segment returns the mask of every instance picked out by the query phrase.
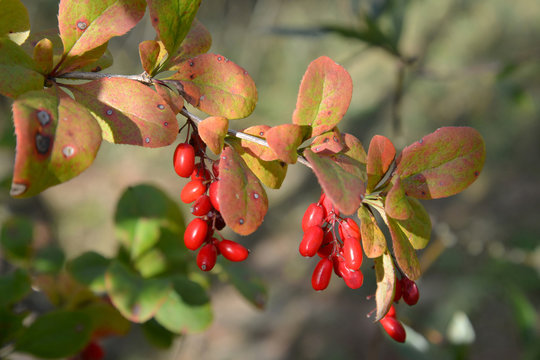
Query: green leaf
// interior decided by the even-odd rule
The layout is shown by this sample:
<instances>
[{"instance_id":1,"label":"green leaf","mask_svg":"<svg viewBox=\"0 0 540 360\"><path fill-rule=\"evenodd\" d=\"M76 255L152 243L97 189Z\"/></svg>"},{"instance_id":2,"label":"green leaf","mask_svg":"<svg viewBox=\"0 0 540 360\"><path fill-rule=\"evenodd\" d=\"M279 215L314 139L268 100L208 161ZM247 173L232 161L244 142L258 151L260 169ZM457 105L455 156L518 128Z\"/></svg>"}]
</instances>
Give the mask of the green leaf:
<instances>
[{"instance_id":1,"label":"green leaf","mask_svg":"<svg viewBox=\"0 0 540 360\"><path fill-rule=\"evenodd\" d=\"M299 125L306 125L312 127L312 136L317 136L334 128L341 120L345 114L349 106L352 95L352 81L350 76L346 70L328 57L323 56L313 61L309 66L301 82L295 110L293 114L293 123Z\"/></svg>"},{"instance_id":2,"label":"green leaf","mask_svg":"<svg viewBox=\"0 0 540 360\"><path fill-rule=\"evenodd\" d=\"M60 35L64 46L64 53L67 59L78 56L97 48L106 43L113 37L123 35L133 28L141 19L145 12L146 4L144 0L113 0L91 1L78 1L60 0L58 19Z\"/></svg>"},{"instance_id":3,"label":"green leaf","mask_svg":"<svg viewBox=\"0 0 540 360\"><path fill-rule=\"evenodd\" d=\"M203 54L178 64L178 71L169 78L173 80L179 80L183 88L183 97L192 105L209 115L222 116L231 119L245 118L252 113L257 101L257 91L254 81L244 69L220 55L214 54Z\"/></svg>"},{"instance_id":4,"label":"green leaf","mask_svg":"<svg viewBox=\"0 0 540 360\"><path fill-rule=\"evenodd\" d=\"M38 68L30 56L24 52L22 48L6 37L0 37L0 94L12 98L16 98L22 94L34 90L43 89L45 78L38 72Z\"/></svg>"},{"instance_id":5,"label":"green leaf","mask_svg":"<svg viewBox=\"0 0 540 360\"><path fill-rule=\"evenodd\" d=\"M444 127L428 135L404 149L397 161L396 174L400 175L402 185L407 195L421 199L432 199L450 196L462 191L475 181L483 167L485 156L485 145L482 137L477 130L467 127Z\"/></svg>"},{"instance_id":6,"label":"green leaf","mask_svg":"<svg viewBox=\"0 0 540 360\"><path fill-rule=\"evenodd\" d=\"M395 147L390 140L383 136L379 135L375 135L372 139L368 150L367 161L367 166L368 182L367 189L368 193L373 191L380 180L384 177L395 157L396 153Z\"/></svg>"},{"instance_id":7,"label":"green leaf","mask_svg":"<svg viewBox=\"0 0 540 360\"><path fill-rule=\"evenodd\" d=\"M49 187L66 181L78 175L92 164L101 143L101 132L97 123L90 113L76 102L61 89L52 88L45 91L33 91L25 94L17 99L13 105L13 114L17 139L16 155L13 182L10 194L14 197L27 197L35 195Z\"/></svg>"},{"instance_id":8,"label":"green leaf","mask_svg":"<svg viewBox=\"0 0 540 360\"><path fill-rule=\"evenodd\" d=\"M34 48L33 54L33 58L36 64L36 68L43 74L48 74L53 68L53 44L51 40L44 38L38 42Z\"/></svg>"},{"instance_id":9,"label":"green leaf","mask_svg":"<svg viewBox=\"0 0 540 360\"><path fill-rule=\"evenodd\" d=\"M169 293L166 300L158 311L155 316L156 321L169 331L179 334L199 332L204 330L211 324L213 317L212 312L208 297L203 287L197 283L184 277L178 276L173 280L173 288Z\"/></svg>"},{"instance_id":10,"label":"green leaf","mask_svg":"<svg viewBox=\"0 0 540 360\"><path fill-rule=\"evenodd\" d=\"M163 43L168 53L172 55L175 54L189 31L201 2L201 0L178 0L174 1L164 0L147 0L151 22L159 38Z\"/></svg>"},{"instance_id":11,"label":"green leaf","mask_svg":"<svg viewBox=\"0 0 540 360\"><path fill-rule=\"evenodd\" d=\"M96 292L105 292L105 274L109 265L111 260L96 252L90 251L91 252L86 252L72 260L67 264L67 268L71 275L79 282L87 286L92 290Z\"/></svg>"},{"instance_id":12,"label":"green leaf","mask_svg":"<svg viewBox=\"0 0 540 360\"><path fill-rule=\"evenodd\" d=\"M0 234L0 243L2 246L3 256L7 259L16 263L19 262L26 264L29 262L33 252L32 247L34 232L34 225L32 221L24 217L12 217L3 222Z\"/></svg>"},{"instance_id":13,"label":"green leaf","mask_svg":"<svg viewBox=\"0 0 540 360\"><path fill-rule=\"evenodd\" d=\"M137 145L147 147L160 147L168 145L176 140L179 128L175 115L167 103L150 88L136 81L119 78L104 78L79 85L70 85L69 89L73 92L76 100L87 107L99 122L103 132L103 138L111 143Z\"/></svg>"},{"instance_id":14,"label":"green leaf","mask_svg":"<svg viewBox=\"0 0 540 360\"><path fill-rule=\"evenodd\" d=\"M266 139L270 147L278 157L278 159L287 163L292 164L296 163L298 155L297 152L298 147L303 143L303 133L300 126L293 124L283 124L271 128L266 131Z\"/></svg>"},{"instance_id":15,"label":"green leaf","mask_svg":"<svg viewBox=\"0 0 540 360\"><path fill-rule=\"evenodd\" d=\"M363 146L359 139L352 135L347 133L343 133L342 136L343 141L345 144L346 149L344 152L344 154L350 157L363 164L367 164L367 155Z\"/></svg>"},{"instance_id":16,"label":"green leaf","mask_svg":"<svg viewBox=\"0 0 540 360\"><path fill-rule=\"evenodd\" d=\"M219 155L223 149L225 136L227 135L228 127L229 123L227 119L223 117L219 116L212 116L206 118L198 124L198 129L199 135L208 147L214 154Z\"/></svg>"},{"instance_id":17,"label":"green leaf","mask_svg":"<svg viewBox=\"0 0 540 360\"><path fill-rule=\"evenodd\" d=\"M29 274L25 271L21 269L17 269L13 272L5 275L0 276L0 294L2 294L0 297L0 308L9 305L13 304L23 299L27 294L31 292L31 280Z\"/></svg>"},{"instance_id":18,"label":"green leaf","mask_svg":"<svg viewBox=\"0 0 540 360\"><path fill-rule=\"evenodd\" d=\"M395 285L395 281L396 277L394 271L394 266L391 255L386 250L381 256L374 259L375 271L376 274L377 288L375 296L376 304L376 314L374 322L378 321L384 317L388 311L394 299Z\"/></svg>"},{"instance_id":19,"label":"green leaf","mask_svg":"<svg viewBox=\"0 0 540 360\"><path fill-rule=\"evenodd\" d=\"M182 43L179 49L175 55L170 57L167 62L169 65L166 70L178 71L178 64L185 60L205 53L210 49L212 42L211 35L204 25L196 19L192 23L191 28Z\"/></svg>"},{"instance_id":20,"label":"green leaf","mask_svg":"<svg viewBox=\"0 0 540 360\"><path fill-rule=\"evenodd\" d=\"M23 320L28 316L27 312L15 313L9 309L5 307L0 307L0 324L3 324L0 328L0 346L4 347L7 344L14 341L18 336L20 332L24 329L23 324Z\"/></svg>"},{"instance_id":21,"label":"green leaf","mask_svg":"<svg viewBox=\"0 0 540 360\"><path fill-rule=\"evenodd\" d=\"M141 62L143 68L148 74L153 75L156 69L167 55L167 53L164 47L162 42L153 40L148 40L140 43L139 46L139 54Z\"/></svg>"},{"instance_id":22,"label":"green leaf","mask_svg":"<svg viewBox=\"0 0 540 360\"><path fill-rule=\"evenodd\" d=\"M127 319L123 317L119 311L110 304L104 301L99 302L94 302L83 308L80 310L90 317L93 335L94 338L104 337L114 335L119 336L123 336L127 334L131 328L131 324Z\"/></svg>"},{"instance_id":23,"label":"green leaf","mask_svg":"<svg viewBox=\"0 0 540 360\"><path fill-rule=\"evenodd\" d=\"M3 9L0 13L0 37L7 34L10 40L20 45L26 40L30 32L30 25L28 12L23 3L19 0L0 0L0 9Z\"/></svg>"},{"instance_id":24,"label":"green leaf","mask_svg":"<svg viewBox=\"0 0 540 360\"><path fill-rule=\"evenodd\" d=\"M83 61L87 64L83 65L81 60L80 66L82 65L78 71L85 72L98 72L103 70L109 67L113 64L113 57L110 51L107 48L104 53L96 60L86 58L90 61Z\"/></svg>"},{"instance_id":25,"label":"green leaf","mask_svg":"<svg viewBox=\"0 0 540 360\"><path fill-rule=\"evenodd\" d=\"M413 211L410 204L409 199L406 195L401 183L399 176L395 176L393 180L393 185L388 192L385 202L385 210L386 214L394 219L401 220L405 220L413 215Z\"/></svg>"},{"instance_id":26,"label":"green leaf","mask_svg":"<svg viewBox=\"0 0 540 360\"><path fill-rule=\"evenodd\" d=\"M387 218L389 228L392 239L394 256L400 268L407 277L412 280L416 280L420 277L421 273L420 265L416 253L409 240L395 220Z\"/></svg>"},{"instance_id":27,"label":"green leaf","mask_svg":"<svg viewBox=\"0 0 540 360\"><path fill-rule=\"evenodd\" d=\"M347 172L359 178L363 183L367 183L367 175L366 168L365 164L360 162L353 158L341 153L339 153L331 156L332 161L337 165Z\"/></svg>"},{"instance_id":28,"label":"green leaf","mask_svg":"<svg viewBox=\"0 0 540 360\"><path fill-rule=\"evenodd\" d=\"M54 244L51 244L37 251L32 264L33 268L39 273L48 274L55 274L59 273L63 266L65 261L65 255L61 248Z\"/></svg>"},{"instance_id":29,"label":"green leaf","mask_svg":"<svg viewBox=\"0 0 540 360\"><path fill-rule=\"evenodd\" d=\"M133 232L133 236L130 240L130 244L129 246L131 258L134 260L138 258L153 247L159 240L160 234L160 219L155 219L139 218L134 225Z\"/></svg>"},{"instance_id":30,"label":"green leaf","mask_svg":"<svg viewBox=\"0 0 540 360\"><path fill-rule=\"evenodd\" d=\"M31 354L39 358L52 359L68 357L74 355L84 348L91 338L92 332L92 320L88 315L81 311L77 311L57 310L41 316L26 329L17 340L15 344L15 351Z\"/></svg>"},{"instance_id":31,"label":"green leaf","mask_svg":"<svg viewBox=\"0 0 540 360\"><path fill-rule=\"evenodd\" d=\"M268 300L268 290L266 285L261 279L254 276L252 274L246 267L241 264L233 264L223 261L222 260L221 264L228 280L246 300L257 308L261 310L266 307Z\"/></svg>"},{"instance_id":32,"label":"green leaf","mask_svg":"<svg viewBox=\"0 0 540 360\"><path fill-rule=\"evenodd\" d=\"M360 205L365 192L365 183L358 177L344 170L329 157L316 154L310 150L306 148L304 155L310 164L325 194L342 213L346 215L350 215L354 213Z\"/></svg>"},{"instance_id":33,"label":"green leaf","mask_svg":"<svg viewBox=\"0 0 540 360\"><path fill-rule=\"evenodd\" d=\"M131 321L138 323L142 323L153 317L165 301L171 289L170 283L162 279L145 279L129 270L123 265L117 261L113 261L106 274L105 281L107 290L112 302L122 315Z\"/></svg>"},{"instance_id":34,"label":"green leaf","mask_svg":"<svg viewBox=\"0 0 540 360\"><path fill-rule=\"evenodd\" d=\"M428 214L425 209L419 201L413 198L408 198L411 214L406 220L396 220L397 224L414 249L422 249L426 247L430 239L431 233L431 222Z\"/></svg>"},{"instance_id":35,"label":"green leaf","mask_svg":"<svg viewBox=\"0 0 540 360\"><path fill-rule=\"evenodd\" d=\"M278 159L277 154L269 147L261 145L249 140L241 139L241 146L250 152L254 156L264 161L272 161ZM247 128L242 132L265 140L266 133L271 127L267 125L256 125Z\"/></svg>"},{"instance_id":36,"label":"green leaf","mask_svg":"<svg viewBox=\"0 0 540 360\"><path fill-rule=\"evenodd\" d=\"M220 176L218 190L218 196L220 203L220 211L226 223L232 230L241 235L248 235L252 233L261 225L268 208L268 199L265 191L258 179L246 165L238 153L228 146L223 151L220 157L219 172Z\"/></svg>"},{"instance_id":37,"label":"green leaf","mask_svg":"<svg viewBox=\"0 0 540 360\"><path fill-rule=\"evenodd\" d=\"M176 336L177 335L166 329L161 325L154 319L150 319L150 320L142 324L141 328L145 337L150 344L159 348L166 349L170 348Z\"/></svg>"},{"instance_id":38,"label":"green leaf","mask_svg":"<svg viewBox=\"0 0 540 360\"><path fill-rule=\"evenodd\" d=\"M339 132L337 127L329 131L315 137L313 141L310 145L311 150L316 153L328 154L335 154L340 152L345 149L345 145Z\"/></svg>"},{"instance_id":39,"label":"green leaf","mask_svg":"<svg viewBox=\"0 0 540 360\"><path fill-rule=\"evenodd\" d=\"M146 252L136 260L134 265L137 271L145 278L154 277L163 273L167 270L167 260L163 252L159 250L154 248Z\"/></svg>"},{"instance_id":40,"label":"green leaf","mask_svg":"<svg viewBox=\"0 0 540 360\"><path fill-rule=\"evenodd\" d=\"M361 222L360 227L362 242L362 247L367 257L372 258L381 257L387 248L385 236L378 225L375 218L365 206L361 206L358 211L358 216Z\"/></svg>"}]
</instances>

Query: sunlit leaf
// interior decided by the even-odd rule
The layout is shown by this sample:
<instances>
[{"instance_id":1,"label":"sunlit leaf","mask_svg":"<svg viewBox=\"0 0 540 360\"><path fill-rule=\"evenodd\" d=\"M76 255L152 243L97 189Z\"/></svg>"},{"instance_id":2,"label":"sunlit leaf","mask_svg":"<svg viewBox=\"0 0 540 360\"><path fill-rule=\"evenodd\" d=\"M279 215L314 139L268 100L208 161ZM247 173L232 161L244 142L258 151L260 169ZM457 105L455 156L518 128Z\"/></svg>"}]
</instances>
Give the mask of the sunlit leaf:
<instances>
[{"instance_id":1,"label":"sunlit leaf","mask_svg":"<svg viewBox=\"0 0 540 360\"><path fill-rule=\"evenodd\" d=\"M279 160L292 164L296 163L298 155L297 150L302 142L303 134L300 126L292 124L283 124L271 128L266 131L266 139L270 147L276 154Z\"/></svg>"},{"instance_id":2,"label":"sunlit leaf","mask_svg":"<svg viewBox=\"0 0 540 360\"><path fill-rule=\"evenodd\" d=\"M414 249L422 249L426 247L430 239L431 233L431 222L428 213L419 201L413 198L408 198L411 214L406 220L397 220L395 221Z\"/></svg>"},{"instance_id":3,"label":"sunlit leaf","mask_svg":"<svg viewBox=\"0 0 540 360\"><path fill-rule=\"evenodd\" d=\"M352 215L359 207L365 192L365 184L360 178L344 170L329 157L316 154L310 150L306 148L304 155L310 164L325 194L344 215Z\"/></svg>"},{"instance_id":4,"label":"sunlit leaf","mask_svg":"<svg viewBox=\"0 0 540 360\"><path fill-rule=\"evenodd\" d=\"M153 75L154 71L159 65L163 60L166 57L167 53L162 43L158 41L152 40L148 40L140 43L139 46L139 54L141 62L143 68L148 74Z\"/></svg>"},{"instance_id":5,"label":"sunlit leaf","mask_svg":"<svg viewBox=\"0 0 540 360\"><path fill-rule=\"evenodd\" d=\"M367 161L367 166L368 180L367 191L371 192L386 173L395 157L396 153L395 147L390 140L383 136L379 135L375 135L372 139L368 150Z\"/></svg>"},{"instance_id":6,"label":"sunlit leaf","mask_svg":"<svg viewBox=\"0 0 540 360\"><path fill-rule=\"evenodd\" d=\"M38 67L32 59L22 48L6 37L0 37L0 94L8 97L15 98L24 93L29 91L43 89L45 79L38 71Z\"/></svg>"},{"instance_id":7,"label":"sunlit leaf","mask_svg":"<svg viewBox=\"0 0 540 360\"><path fill-rule=\"evenodd\" d=\"M241 235L248 235L255 231L261 224L268 209L268 201L266 192L257 178L245 164L239 154L235 151L231 147L227 146L220 155L218 196L220 203L220 211L226 223L232 230Z\"/></svg>"},{"instance_id":8,"label":"sunlit leaf","mask_svg":"<svg viewBox=\"0 0 540 360\"><path fill-rule=\"evenodd\" d=\"M160 147L168 145L175 141L179 128L175 115L167 103L152 89L136 81L119 78L105 78L78 85L70 85L69 88L73 93L77 101L86 106L98 120L103 132L103 138L111 143L137 145L147 147Z\"/></svg>"},{"instance_id":9,"label":"sunlit leaf","mask_svg":"<svg viewBox=\"0 0 540 360\"><path fill-rule=\"evenodd\" d=\"M334 162L344 170L349 173L359 178L362 182L367 183L367 176L366 167L365 163L362 163L353 158L341 153L338 153L330 157Z\"/></svg>"},{"instance_id":10,"label":"sunlit leaf","mask_svg":"<svg viewBox=\"0 0 540 360\"><path fill-rule=\"evenodd\" d=\"M409 202L409 198L405 195L405 191L401 185L401 182L399 176L396 176L393 180L393 185L388 192L385 202L385 211L387 215L395 219L401 220L405 220L413 215L413 211Z\"/></svg>"},{"instance_id":11,"label":"sunlit leaf","mask_svg":"<svg viewBox=\"0 0 540 360\"><path fill-rule=\"evenodd\" d=\"M176 92L172 90L166 86L158 83L154 84L156 91L163 100L168 104L175 115L179 113L182 109L184 105L184 101L182 97Z\"/></svg>"},{"instance_id":12,"label":"sunlit leaf","mask_svg":"<svg viewBox=\"0 0 540 360\"><path fill-rule=\"evenodd\" d=\"M261 145L249 140L241 139L241 146L247 149L256 157L262 160L266 161L270 161L277 160L277 156L275 152L269 147ZM264 140L266 136L266 133L271 127L267 125L256 125L247 128L243 131L244 133L255 136Z\"/></svg>"},{"instance_id":13,"label":"sunlit leaf","mask_svg":"<svg viewBox=\"0 0 540 360\"><path fill-rule=\"evenodd\" d=\"M293 114L293 123L299 125L307 125L312 127L312 136L316 136L328 131L335 127L341 120L345 114L349 106L352 95L352 81L350 76L346 70L328 57L323 56L315 60L309 65L303 78L300 87L295 110Z\"/></svg>"},{"instance_id":14,"label":"sunlit leaf","mask_svg":"<svg viewBox=\"0 0 540 360\"><path fill-rule=\"evenodd\" d=\"M178 70L177 65L184 60L194 57L207 52L210 48L212 43L211 35L204 25L196 19L192 22L191 28L181 44L178 52L167 61L169 65L168 70Z\"/></svg>"},{"instance_id":15,"label":"sunlit leaf","mask_svg":"<svg viewBox=\"0 0 540 360\"><path fill-rule=\"evenodd\" d=\"M219 155L223 149L225 136L227 135L228 128L229 124L228 119L220 116L212 116L206 118L198 124L198 129L199 135L208 147L214 154Z\"/></svg>"},{"instance_id":16,"label":"sunlit leaf","mask_svg":"<svg viewBox=\"0 0 540 360\"><path fill-rule=\"evenodd\" d=\"M106 50L97 60L93 61L88 61L87 64L85 60L86 65L82 66L79 70L83 72L98 72L103 70L109 67L113 64L113 57L109 49L106 49Z\"/></svg>"},{"instance_id":17,"label":"sunlit leaf","mask_svg":"<svg viewBox=\"0 0 540 360\"><path fill-rule=\"evenodd\" d=\"M169 79L179 80L183 87L183 96L190 104L210 115L221 116L231 119L245 118L254 110L257 100L257 92L255 84L247 71L221 55L213 54L202 54L202 55L186 60L178 65L178 71Z\"/></svg>"},{"instance_id":18,"label":"sunlit leaf","mask_svg":"<svg viewBox=\"0 0 540 360\"><path fill-rule=\"evenodd\" d=\"M38 42L34 48L33 57L36 64L37 69L43 74L48 74L52 70L53 66L53 44L50 39L44 38Z\"/></svg>"},{"instance_id":19,"label":"sunlit leaf","mask_svg":"<svg viewBox=\"0 0 540 360\"><path fill-rule=\"evenodd\" d=\"M376 314L374 322L379 321L388 311L394 299L395 283L395 279L394 266L391 255L386 251L381 256L374 259L375 271L376 274L377 288L375 296L376 304Z\"/></svg>"},{"instance_id":20,"label":"sunlit leaf","mask_svg":"<svg viewBox=\"0 0 540 360\"><path fill-rule=\"evenodd\" d=\"M333 154L341 152L345 147L340 133L338 129L334 128L332 130L316 136L310 146L311 150L316 153Z\"/></svg>"},{"instance_id":21,"label":"sunlit leaf","mask_svg":"<svg viewBox=\"0 0 540 360\"><path fill-rule=\"evenodd\" d=\"M361 206L358 211L358 216L360 220L360 227L362 242L362 247L367 257L372 258L376 258L382 255L387 248L385 236L378 225L375 218L365 206Z\"/></svg>"},{"instance_id":22,"label":"sunlit leaf","mask_svg":"<svg viewBox=\"0 0 540 360\"><path fill-rule=\"evenodd\" d=\"M485 145L482 137L477 130L469 127L444 127L428 135L404 149L397 161L396 173L400 176L402 185L407 195L422 199L432 199L450 196L462 191L475 181L483 167L485 156Z\"/></svg>"},{"instance_id":23,"label":"sunlit leaf","mask_svg":"<svg viewBox=\"0 0 540 360\"><path fill-rule=\"evenodd\" d=\"M356 160L361 163L366 164L367 162L367 155L363 146L359 139L352 135L347 133L343 133L342 136L343 141L345 144L346 149L344 152L344 154Z\"/></svg>"},{"instance_id":24,"label":"sunlit leaf","mask_svg":"<svg viewBox=\"0 0 540 360\"><path fill-rule=\"evenodd\" d=\"M395 220L388 218L388 225L392 239L394 255L398 265L402 271L409 279L414 280L418 279L420 277L421 271L417 255L409 240Z\"/></svg>"},{"instance_id":25,"label":"sunlit leaf","mask_svg":"<svg viewBox=\"0 0 540 360\"><path fill-rule=\"evenodd\" d=\"M28 12L23 3L19 0L0 0L0 23L0 37L6 35L14 42L20 45L26 40L30 32L30 25Z\"/></svg>"}]
</instances>

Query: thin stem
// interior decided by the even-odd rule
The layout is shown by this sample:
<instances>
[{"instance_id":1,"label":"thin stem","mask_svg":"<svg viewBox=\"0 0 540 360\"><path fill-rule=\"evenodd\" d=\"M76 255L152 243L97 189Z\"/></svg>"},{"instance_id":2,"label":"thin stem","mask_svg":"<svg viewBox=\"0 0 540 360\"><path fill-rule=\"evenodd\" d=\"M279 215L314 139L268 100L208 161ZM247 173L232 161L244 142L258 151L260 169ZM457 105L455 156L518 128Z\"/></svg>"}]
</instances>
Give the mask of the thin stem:
<instances>
[{"instance_id":1,"label":"thin stem","mask_svg":"<svg viewBox=\"0 0 540 360\"><path fill-rule=\"evenodd\" d=\"M72 72L63 74L57 76L57 78L79 80L95 80L105 78L120 78L138 81L145 84L150 85L153 83L152 78L148 74L144 73L137 75L125 75L113 74L90 72Z\"/></svg>"}]
</instances>

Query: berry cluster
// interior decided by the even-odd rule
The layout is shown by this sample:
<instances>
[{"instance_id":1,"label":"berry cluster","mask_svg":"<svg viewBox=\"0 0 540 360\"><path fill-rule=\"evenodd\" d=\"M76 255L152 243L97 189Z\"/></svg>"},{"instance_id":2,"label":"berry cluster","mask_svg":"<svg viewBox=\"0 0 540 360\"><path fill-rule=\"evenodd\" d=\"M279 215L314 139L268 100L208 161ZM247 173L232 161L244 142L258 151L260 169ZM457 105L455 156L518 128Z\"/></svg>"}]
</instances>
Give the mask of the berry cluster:
<instances>
[{"instance_id":1,"label":"berry cluster","mask_svg":"<svg viewBox=\"0 0 540 360\"><path fill-rule=\"evenodd\" d=\"M182 202L189 204L193 203L191 207L191 213L197 217L188 224L184 233L184 243L187 248L194 251L199 249L196 260L198 267L203 271L210 271L215 266L219 253L229 260L237 262L245 260L250 252L242 245L230 240L224 239L219 232L226 226L220 211L218 192L219 180L219 160L212 160L206 156L206 146L194 128L189 142L181 143L176 147L173 158L173 165L177 174L182 177L191 179L183 188L180 195ZM211 164L211 171L208 170L206 163L208 160ZM216 236L217 234L221 239L220 241Z\"/></svg>"},{"instance_id":2,"label":"berry cluster","mask_svg":"<svg viewBox=\"0 0 540 360\"><path fill-rule=\"evenodd\" d=\"M341 217L339 211L323 192L318 202L309 205L302 219L302 227L304 234L299 249L301 256L312 257L316 254L321 258L317 264L312 275L312 286L316 291L323 290L328 286L333 270L336 275L344 280L347 286L353 289L361 287L363 283L363 275L360 269L363 258L360 230L354 219Z\"/></svg>"}]
</instances>

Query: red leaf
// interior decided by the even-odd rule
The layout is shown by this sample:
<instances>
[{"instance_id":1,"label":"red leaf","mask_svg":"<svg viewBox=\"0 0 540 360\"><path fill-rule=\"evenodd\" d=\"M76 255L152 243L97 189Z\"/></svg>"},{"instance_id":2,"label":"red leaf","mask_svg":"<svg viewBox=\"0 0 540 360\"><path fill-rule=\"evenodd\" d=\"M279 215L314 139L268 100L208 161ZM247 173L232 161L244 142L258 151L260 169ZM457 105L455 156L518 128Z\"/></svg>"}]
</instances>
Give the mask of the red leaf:
<instances>
[{"instance_id":1,"label":"red leaf","mask_svg":"<svg viewBox=\"0 0 540 360\"><path fill-rule=\"evenodd\" d=\"M301 83L297 100L296 108L293 114L293 123L299 125L306 125L312 127L312 136L316 136L328 131L335 127L344 116L349 106L352 95L352 81L350 76L346 70L328 57L323 56L315 60L309 65Z\"/></svg>"},{"instance_id":2,"label":"red leaf","mask_svg":"<svg viewBox=\"0 0 540 360\"><path fill-rule=\"evenodd\" d=\"M311 150L316 153L329 154L335 154L340 152L346 148L338 129L335 128L330 131L324 133L315 137L313 141L310 146Z\"/></svg>"},{"instance_id":3,"label":"red leaf","mask_svg":"<svg viewBox=\"0 0 540 360\"><path fill-rule=\"evenodd\" d=\"M302 142L303 135L301 127L293 124L283 124L271 128L266 131L266 139L270 147L276 154L279 160L292 164L296 163L298 155L297 152L297 148Z\"/></svg>"},{"instance_id":4,"label":"red leaf","mask_svg":"<svg viewBox=\"0 0 540 360\"><path fill-rule=\"evenodd\" d=\"M227 146L220 155L218 196L220 203L220 211L226 223L232 230L241 235L248 235L252 233L261 225L268 208L268 201L266 193L256 176L250 171L241 158L232 148Z\"/></svg>"},{"instance_id":5,"label":"red leaf","mask_svg":"<svg viewBox=\"0 0 540 360\"><path fill-rule=\"evenodd\" d=\"M422 199L432 199L450 196L462 191L475 181L483 167L485 156L485 144L480 134L475 129L468 127L444 127L426 136L421 140L405 148L402 152L397 162L396 172L401 178L402 185L407 195Z\"/></svg>"},{"instance_id":6,"label":"red leaf","mask_svg":"<svg viewBox=\"0 0 540 360\"><path fill-rule=\"evenodd\" d=\"M141 62L143 68L149 75L153 75L154 70L156 69L166 56L167 54L161 42L152 40L148 40L140 43L139 46L139 54Z\"/></svg>"},{"instance_id":7,"label":"red leaf","mask_svg":"<svg viewBox=\"0 0 540 360\"><path fill-rule=\"evenodd\" d=\"M210 48L212 43L211 35L204 25L196 19L192 22L191 28L180 46L178 51L168 62L169 65L168 70L178 70L177 65L188 58L192 58L207 52Z\"/></svg>"},{"instance_id":8,"label":"red leaf","mask_svg":"<svg viewBox=\"0 0 540 360\"><path fill-rule=\"evenodd\" d=\"M182 109L184 105L183 99L177 92L173 91L166 86L156 83L154 85L156 91L163 100L167 102L174 114L178 114Z\"/></svg>"},{"instance_id":9,"label":"red leaf","mask_svg":"<svg viewBox=\"0 0 540 360\"><path fill-rule=\"evenodd\" d=\"M374 189L377 184L383 177L388 170L396 154L396 150L390 140L383 136L377 135L372 138L368 151L367 160L367 168L368 180L367 191L370 192Z\"/></svg>"},{"instance_id":10,"label":"red leaf","mask_svg":"<svg viewBox=\"0 0 540 360\"><path fill-rule=\"evenodd\" d=\"M99 121L103 131L103 139L114 143L136 145L148 147L159 147L168 145L175 141L179 127L175 116L168 104L155 92L150 88L136 81L119 78L105 78L79 85L70 85L69 88L77 100L91 110L93 114Z\"/></svg>"},{"instance_id":11,"label":"red leaf","mask_svg":"<svg viewBox=\"0 0 540 360\"><path fill-rule=\"evenodd\" d=\"M347 133L343 133L342 136L343 142L345 143L346 149L344 152L344 154L356 160L361 163L366 164L367 162L367 155L363 146L359 139L352 135Z\"/></svg>"},{"instance_id":12,"label":"red leaf","mask_svg":"<svg viewBox=\"0 0 540 360\"><path fill-rule=\"evenodd\" d=\"M217 116L213 117L209 117L200 122L198 126L199 135L209 148L214 154L219 155L223 149L225 136L227 135L229 121L226 118Z\"/></svg>"},{"instance_id":13,"label":"red leaf","mask_svg":"<svg viewBox=\"0 0 540 360\"><path fill-rule=\"evenodd\" d=\"M245 118L254 110L257 100L257 93L255 85L252 79L244 69L220 55L214 54L204 54L178 64L178 71L169 79L179 80L184 88L182 95L190 104L211 115L222 116L231 119Z\"/></svg>"}]
</instances>

